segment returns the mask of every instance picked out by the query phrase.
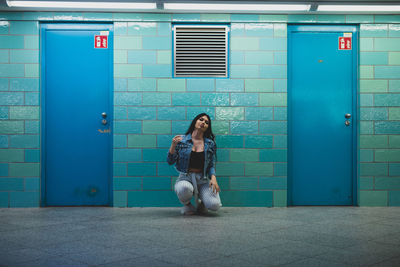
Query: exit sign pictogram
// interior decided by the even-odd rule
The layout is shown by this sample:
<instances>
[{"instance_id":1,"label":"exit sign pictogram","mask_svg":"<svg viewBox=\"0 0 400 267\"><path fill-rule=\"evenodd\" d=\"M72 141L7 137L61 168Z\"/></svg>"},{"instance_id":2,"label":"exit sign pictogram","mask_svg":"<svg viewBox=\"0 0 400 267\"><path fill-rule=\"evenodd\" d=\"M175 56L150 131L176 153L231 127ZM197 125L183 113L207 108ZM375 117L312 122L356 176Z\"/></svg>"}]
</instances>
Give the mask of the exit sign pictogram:
<instances>
[{"instance_id":1,"label":"exit sign pictogram","mask_svg":"<svg viewBox=\"0 0 400 267\"><path fill-rule=\"evenodd\" d=\"M97 48L108 48L108 36L104 35L95 35L94 42L95 40L95 44L94 47Z\"/></svg>"}]
</instances>

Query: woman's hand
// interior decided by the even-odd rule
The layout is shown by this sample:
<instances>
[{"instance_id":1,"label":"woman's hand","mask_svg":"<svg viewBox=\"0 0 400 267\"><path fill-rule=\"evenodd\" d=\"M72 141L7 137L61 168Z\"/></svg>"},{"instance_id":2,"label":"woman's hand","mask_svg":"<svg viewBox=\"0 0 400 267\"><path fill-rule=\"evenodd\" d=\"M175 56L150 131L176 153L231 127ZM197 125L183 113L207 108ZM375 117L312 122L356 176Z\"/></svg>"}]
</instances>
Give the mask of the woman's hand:
<instances>
[{"instance_id":1,"label":"woman's hand","mask_svg":"<svg viewBox=\"0 0 400 267\"><path fill-rule=\"evenodd\" d=\"M212 190L214 193L218 193L220 192L220 188L218 184L215 176L213 175L212 175L209 185L209 186Z\"/></svg>"},{"instance_id":2,"label":"woman's hand","mask_svg":"<svg viewBox=\"0 0 400 267\"><path fill-rule=\"evenodd\" d=\"M177 144L182 140L182 136L181 135L177 135L173 137L172 142L175 146Z\"/></svg>"},{"instance_id":3,"label":"woman's hand","mask_svg":"<svg viewBox=\"0 0 400 267\"><path fill-rule=\"evenodd\" d=\"M178 143L182 140L182 136L181 135L177 135L173 137L170 149L169 148L169 153L172 154L176 153L175 152L175 148Z\"/></svg>"}]
</instances>

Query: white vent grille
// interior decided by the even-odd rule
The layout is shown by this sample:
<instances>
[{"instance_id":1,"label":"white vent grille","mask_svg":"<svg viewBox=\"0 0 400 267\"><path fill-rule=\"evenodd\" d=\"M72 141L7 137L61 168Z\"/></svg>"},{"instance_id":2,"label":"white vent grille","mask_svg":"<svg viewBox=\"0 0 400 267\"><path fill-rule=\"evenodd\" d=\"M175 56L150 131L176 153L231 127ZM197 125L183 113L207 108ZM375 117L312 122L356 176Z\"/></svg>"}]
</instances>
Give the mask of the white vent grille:
<instances>
[{"instance_id":1,"label":"white vent grille","mask_svg":"<svg viewBox=\"0 0 400 267\"><path fill-rule=\"evenodd\" d=\"M199 26L193 25L189 26L183 25L174 25L174 55L175 77L227 77L227 42L228 26Z\"/></svg>"}]
</instances>

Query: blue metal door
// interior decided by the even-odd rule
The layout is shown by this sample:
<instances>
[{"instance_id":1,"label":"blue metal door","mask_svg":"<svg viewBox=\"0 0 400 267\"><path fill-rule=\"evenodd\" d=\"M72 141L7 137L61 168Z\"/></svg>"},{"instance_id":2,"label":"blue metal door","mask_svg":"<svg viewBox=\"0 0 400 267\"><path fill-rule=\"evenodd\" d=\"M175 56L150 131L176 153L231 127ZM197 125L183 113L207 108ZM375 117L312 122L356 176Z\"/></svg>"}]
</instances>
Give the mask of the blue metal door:
<instances>
[{"instance_id":1,"label":"blue metal door","mask_svg":"<svg viewBox=\"0 0 400 267\"><path fill-rule=\"evenodd\" d=\"M357 71L357 28L353 26L293 25L288 28L288 70L289 74L288 87L288 110L289 116L288 151L289 155L288 178L289 191L288 195L289 205L353 205L355 194L355 148L357 116L356 111ZM350 41L343 46L343 40Z\"/></svg>"},{"instance_id":2,"label":"blue metal door","mask_svg":"<svg viewBox=\"0 0 400 267\"><path fill-rule=\"evenodd\" d=\"M106 205L111 205L111 128L112 116L111 112L113 48L112 26L108 25L74 24L48 24L42 26L41 48L42 56L42 65L41 69L43 94L42 102L43 136L42 142L44 149L42 174L42 204L49 206ZM100 48L95 48L95 36L102 36L97 44Z\"/></svg>"}]
</instances>

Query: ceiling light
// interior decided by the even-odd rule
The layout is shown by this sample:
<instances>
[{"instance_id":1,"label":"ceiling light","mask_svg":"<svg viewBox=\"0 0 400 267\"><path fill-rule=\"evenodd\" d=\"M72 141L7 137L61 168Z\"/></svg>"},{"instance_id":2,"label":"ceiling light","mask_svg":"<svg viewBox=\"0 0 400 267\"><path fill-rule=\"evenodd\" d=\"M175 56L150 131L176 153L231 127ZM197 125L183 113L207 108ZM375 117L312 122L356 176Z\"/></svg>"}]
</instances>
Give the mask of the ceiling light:
<instances>
[{"instance_id":1,"label":"ceiling light","mask_svg":"<svg viewBox=\"0 0 400 267\"><path fill-rule=\"evenodd\" d=\"M360 12L387 12L400 11L400 5L325 5L321 4L320 6L319 4L317 11L334 11L341 12L339 11L347 12L351 11Z\"/></svg>"},{"instance_id":2,"label":"ceiling light","mask_svg":"<svg viewBox=\"0 0 400 267\"><path fill-rule=\"evenodd\" d=\"M164 3L164 9L171 10L186 10L209 11L308 11L311 5L289 4L228 4L208 4L192 3L194 4L188 3Z\"/></svg>"},{"instance_id":3,"label":"ceiling light","mask_svg":"<svg viewBox=\"0 0 400 267\"><path fill-rule=\"evenodd\" d=\"M70 2L62 1L64 2L52 1L11 1L7 0L7 5L10 7L27 7L50 8L68 8L91 9L156 9L156 3L149 3L127 2Z\"/></svg>"}]
</instances>

